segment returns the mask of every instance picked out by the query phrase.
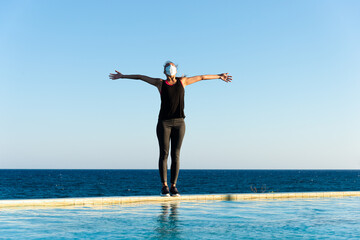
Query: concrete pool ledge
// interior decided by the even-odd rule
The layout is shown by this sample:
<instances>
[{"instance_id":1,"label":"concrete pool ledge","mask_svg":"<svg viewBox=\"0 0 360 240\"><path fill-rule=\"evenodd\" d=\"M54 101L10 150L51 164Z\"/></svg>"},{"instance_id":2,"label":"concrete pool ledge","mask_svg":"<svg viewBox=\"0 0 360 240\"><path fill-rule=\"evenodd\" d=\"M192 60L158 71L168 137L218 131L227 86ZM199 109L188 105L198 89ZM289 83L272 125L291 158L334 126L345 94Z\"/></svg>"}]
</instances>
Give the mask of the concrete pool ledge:
<instances>
[{"instance_id":1,"label":"concrete pool ledge","mask_svg":"<svg viewBox=\"0 0 360 240\"><path fill-rule=\"evenodd\" d=\"M360 196L360 191L348 191L344 192L307 192L285 193L261 193L239 194L215 194L193 195L183 195L179 197L144 196L134 196L100 197L78 198L65 198L43 199L32 199L10 200L0 200L0 208L33 207L53 207L76 206L89 206L116 205L132 203L151 203L158 202L181 201L205 201L210 200L231 201L254 200L284 199L326 198L333 197L341 197Z\"/></svg>"}]
</instances>

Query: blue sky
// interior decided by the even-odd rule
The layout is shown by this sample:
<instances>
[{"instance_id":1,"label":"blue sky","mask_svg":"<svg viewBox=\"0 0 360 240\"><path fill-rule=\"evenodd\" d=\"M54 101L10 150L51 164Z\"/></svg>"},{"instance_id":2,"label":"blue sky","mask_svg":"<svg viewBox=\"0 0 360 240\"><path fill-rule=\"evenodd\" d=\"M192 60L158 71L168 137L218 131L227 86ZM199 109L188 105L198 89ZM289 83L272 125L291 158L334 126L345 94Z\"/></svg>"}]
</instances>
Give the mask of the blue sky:
<instances>
[{"instance_id":1,"label":"blue sky","mask_svg":"<svg viewBox=\"0 0 360 240\"><path fill-rule=\"evenodd\" d=\"M160 98L156 88L143 82L131 80L109 81L108 74L116 69L125 74L141 74L164 78L162 65L169 59L179 65L178 74L187 76L228 72L233 76L233 82L228 84L220 80L202 81L186 88L185 109L187 129L181 153L181 169L360 169L360 27L360 1L96 1L4 1L0 2L0 109L2 113L0 120L0 168L52 168L157 169L158 148L155 130L160 103Z\"/></svg>"}]
</instances>

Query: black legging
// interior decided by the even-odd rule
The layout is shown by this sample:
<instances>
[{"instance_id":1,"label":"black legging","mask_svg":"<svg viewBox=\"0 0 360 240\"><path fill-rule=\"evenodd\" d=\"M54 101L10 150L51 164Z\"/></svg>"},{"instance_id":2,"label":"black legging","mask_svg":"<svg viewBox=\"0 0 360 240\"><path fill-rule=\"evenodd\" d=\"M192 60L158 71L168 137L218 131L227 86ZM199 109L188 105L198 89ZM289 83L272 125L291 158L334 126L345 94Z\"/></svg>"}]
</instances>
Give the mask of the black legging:
<instances>
[{"instance_id":1,"label":"black legging","mask_svg":"<svg viewBox=\"0 0 360 240\"><path fill-rule=\"evenodd\" d=\"M161 181L162 183L167 182L167 161L169 150L169 143L171 139L171 184L176 184L179 173L179 167L180 165L179 160L180 154L180 150L185 132L185 123L183 118L173 118L175 119L163 120L159 120L157 126L157 134L159 145L160 154L159 161L159 170Z\"/></svg>"}]
</instances>

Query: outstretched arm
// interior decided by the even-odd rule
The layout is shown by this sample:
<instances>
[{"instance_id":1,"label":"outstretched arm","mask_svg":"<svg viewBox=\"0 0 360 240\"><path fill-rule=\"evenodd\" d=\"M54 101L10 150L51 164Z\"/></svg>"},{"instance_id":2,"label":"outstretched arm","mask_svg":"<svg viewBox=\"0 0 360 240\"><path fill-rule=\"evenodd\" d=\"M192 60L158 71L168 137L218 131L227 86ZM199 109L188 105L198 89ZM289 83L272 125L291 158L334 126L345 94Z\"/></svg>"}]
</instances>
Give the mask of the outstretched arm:
<instances>
[{"instance_id":1,"label":"outstretched arm","mask_svg":"<svg viewBox=\"0 0 360 240\"><path fill-rule=\"evenodd\" d=\"M153 78L143 75L126 75L122 74L116 70L115 69L116 74L110 73L109 78L113 80L116 80L121 78L126 79L142 80L150 84L155 86L159 89L160 85L161 87L161 81L163 81L159 78Z\"/></svg>"},{"instance_id":2,"label":"outstretched arm","mask_svg":"<svg viewBox=\"0 0 360 240\"><path fill-rule=\"evenodd\" d=\"M202 75L191 77L184 77L182 78L182 82L185 88L185 86L186 86L202 80L220 79L226 82L231 82L232 80L232 76L228 75L228 73L221 73L223 74L211 75Z\"/></svg>"}]
</instances>

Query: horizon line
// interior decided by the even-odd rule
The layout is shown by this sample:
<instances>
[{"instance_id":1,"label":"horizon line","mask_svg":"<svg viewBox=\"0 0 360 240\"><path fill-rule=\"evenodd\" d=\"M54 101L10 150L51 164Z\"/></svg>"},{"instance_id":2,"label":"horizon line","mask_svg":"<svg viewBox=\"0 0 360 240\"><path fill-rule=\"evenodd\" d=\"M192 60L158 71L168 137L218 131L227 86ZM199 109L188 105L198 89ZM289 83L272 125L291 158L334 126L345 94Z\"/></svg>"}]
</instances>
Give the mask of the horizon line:
<instances>
[{"instance_id":1,"label":"horizon line","mask_svg":"<svg viewBox=\"0 0 360 240\"><path fill-rule=\"evenodd\" d=\"M268 168L267 169L255 168L245 168L241 169L241 168L237 169L225 168L214 168L208 169L188 168L183 168L185 169L180 169L180 171L183 170L296 170L346 170L360 170L360 169L344 168L343 169L339 168L333 168L329 169L323 168L302 168L304 169L298 168L288 168L280 169L276 168L272 169ZM158 170L157 168L155 169L146 169L126 168L0 168L0 170ZM169 168L168 171L170 170Z\"/></svg>"}]
</instances>

